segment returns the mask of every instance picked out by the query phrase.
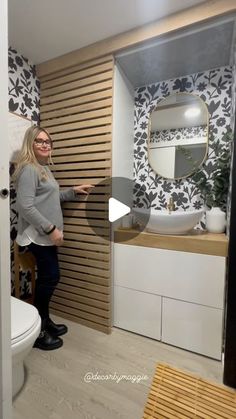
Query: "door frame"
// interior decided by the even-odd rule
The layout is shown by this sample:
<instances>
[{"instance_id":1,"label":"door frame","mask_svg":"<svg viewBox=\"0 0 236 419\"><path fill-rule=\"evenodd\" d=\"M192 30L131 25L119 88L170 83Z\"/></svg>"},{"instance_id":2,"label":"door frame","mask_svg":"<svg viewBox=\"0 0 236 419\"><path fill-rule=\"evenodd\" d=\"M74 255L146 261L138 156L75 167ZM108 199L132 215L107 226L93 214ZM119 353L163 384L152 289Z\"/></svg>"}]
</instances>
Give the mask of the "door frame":
<instances>
[{"instance_id":1,"label":"door frame","mask_svg":"<svg viewBox=\"0 0 236 419\"><path fill-rule=\"evenodd\" d=\"M233 149L233 155L231 175L231 191L230 195L231 199L229 235L229 243L226 284L226 295L225 302L226 300L225 332L224 365L223 382L226 385L236 388L236 258L235 254L236 250L236 116L235 114Z\"/></svg>"},{"instance_id":2,"label":"door frame","mask_svg":"<svg viewBox=\"0 0 236 419\"><path fill-rule=\"evenodd\" d=\"M10 220L9 197L0 197L0 415L1 419L11 419L12 415L12 368L11 345L11 294L10 259ZM8 7L7 0L1 0L0 5L0 110L0 143L1 147L0 158L0 191L5 188L9 191L9 152L8 129Z\"/></svg>"}]
</instances>

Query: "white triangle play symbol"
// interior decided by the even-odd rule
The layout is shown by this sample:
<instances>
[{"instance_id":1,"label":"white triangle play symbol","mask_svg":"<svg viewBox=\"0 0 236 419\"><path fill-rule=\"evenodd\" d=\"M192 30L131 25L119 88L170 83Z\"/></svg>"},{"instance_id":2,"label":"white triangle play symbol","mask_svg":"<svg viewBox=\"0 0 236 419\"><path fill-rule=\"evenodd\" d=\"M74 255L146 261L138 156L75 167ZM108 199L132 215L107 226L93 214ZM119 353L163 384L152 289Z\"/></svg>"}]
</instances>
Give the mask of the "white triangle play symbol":
<instances>
[{"instance_id":1,"label":"white triangle play symbol","mask_svg":"<svg viewBox=\"0 0 236 419\"><path fill-rule=\"evenodd\" d=\"M123 216L127 214L131 211L129 207L121 202L117 200L114 198L110 198L109 201L109 221L112 222L117 220Z\"/></svg>"}]
</instances>

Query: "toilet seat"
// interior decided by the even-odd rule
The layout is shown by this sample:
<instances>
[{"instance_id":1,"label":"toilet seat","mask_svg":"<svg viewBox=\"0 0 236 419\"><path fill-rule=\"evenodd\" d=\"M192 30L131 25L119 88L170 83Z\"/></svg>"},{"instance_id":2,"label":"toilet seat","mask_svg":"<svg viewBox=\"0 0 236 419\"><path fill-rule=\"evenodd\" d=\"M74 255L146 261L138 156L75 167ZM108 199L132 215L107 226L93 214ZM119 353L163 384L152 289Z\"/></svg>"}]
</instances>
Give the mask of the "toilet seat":
<instances>
[{"instance_id":1,"label":"toilet seat","mask_svg":"<svg viewBox=\"0 0 236 419\"><path fill-rule=\"evenodd\" d=\"M41 325L41 317L40 317L37 309L31 305L14 297L11 297L11 342L12 364L12 393L13 397L20 391L26 379L24 364L24 362L31 350L35 341L40 333Z\"/></svg>"},{"instance_id":2,"label":"toilet seat","mask_svg":"<svg viewBox=\"0 0 236 419\"><path fill-rule=\"evenodd\" d=\"M11 301L11 345L13 346L17 343L25 339L29 335L30 335L36 326L38 325L40 316L39 315L37 309L33 306L12 296Z\"/></svg>"}]
</instances>

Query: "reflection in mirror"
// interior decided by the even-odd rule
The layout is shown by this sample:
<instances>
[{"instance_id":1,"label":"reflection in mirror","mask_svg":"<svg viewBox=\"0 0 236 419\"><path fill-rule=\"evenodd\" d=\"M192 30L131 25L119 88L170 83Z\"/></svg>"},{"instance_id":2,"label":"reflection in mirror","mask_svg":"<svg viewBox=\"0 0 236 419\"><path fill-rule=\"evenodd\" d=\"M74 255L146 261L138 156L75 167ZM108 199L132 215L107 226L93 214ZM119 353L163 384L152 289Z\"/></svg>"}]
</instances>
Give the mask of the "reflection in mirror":
<instances>
[{"instance_id":1,"label":"reflection in mirror","mask_svg":"<svg viewBox=\"0 0 236 419\"><path fill-rule=\"evenodd\" d=\"M208 145L208 111L204 102L197 95L186 93L176 93L160 101L155 109L150 116L148 152L149 163L155 172L164 178L173 179L177 179L191 175L196 171L206 158Z\"/></svg>"}]
</instances>

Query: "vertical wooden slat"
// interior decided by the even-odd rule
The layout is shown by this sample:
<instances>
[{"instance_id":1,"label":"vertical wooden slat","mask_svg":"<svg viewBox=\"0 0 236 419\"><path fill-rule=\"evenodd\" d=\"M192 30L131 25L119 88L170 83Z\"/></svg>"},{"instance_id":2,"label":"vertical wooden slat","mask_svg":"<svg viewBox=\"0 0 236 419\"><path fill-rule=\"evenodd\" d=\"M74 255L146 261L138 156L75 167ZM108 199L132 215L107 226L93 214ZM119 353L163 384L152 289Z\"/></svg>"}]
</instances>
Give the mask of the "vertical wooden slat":
<instances>
[{"instance_id":1,"label":"vertical wooden slat","mask_svg":"<svg viewBox=\"0 0 236 419\"><path fill-rule=\"evenodd\" d=\"M52 137L54 146L52 157L53 161L53 172L61 187L64 188L85 183L98 184L111 176L111 140L113 66L113 56L107 56L97 60L91 61L86 64L62 71L41 79L41 126L47 128ZM110 225L107 219L107 201L109 194L109 186L104 182L89 198L89 202L68 202L63 205L64 217L64 244L59 250L59 259L61 271L61 279L51 302L51 308L54 313L90 327L107 333L111 333L111 283L110 260ZM100 232L100 236L94 233L93 227Z\"/></svg>"}]
</instances>

